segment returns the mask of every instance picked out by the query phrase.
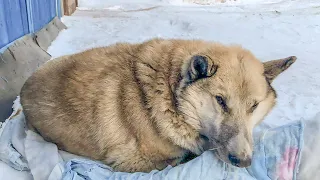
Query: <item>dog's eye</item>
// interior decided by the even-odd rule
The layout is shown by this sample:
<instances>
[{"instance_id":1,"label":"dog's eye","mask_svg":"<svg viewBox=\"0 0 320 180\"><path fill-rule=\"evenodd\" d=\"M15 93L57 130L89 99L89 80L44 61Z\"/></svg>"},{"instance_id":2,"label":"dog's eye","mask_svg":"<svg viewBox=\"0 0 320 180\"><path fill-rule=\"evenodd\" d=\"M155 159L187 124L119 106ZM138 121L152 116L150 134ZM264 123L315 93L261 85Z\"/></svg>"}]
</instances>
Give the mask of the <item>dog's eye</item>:
<instances>
[{"instance_id":1,"label":"dog's eye","mask_svg":"<svg viewBox=\"0 0 320 180\"><path fill-rule=\"evenodd\" d=\"M220 96L216 96L216 99L218 103L222 108L225 112L228 112L228 108L226 103L224 99Z\"/></svg>"},{"instance_id":2,"label":"dog's eye","mask_svg":"<svg viewBox=\"0 0 320 180\"><path fill-rule=\"evenodd\" d=\"M253 106L251 108L251 112L252 112L258 107L259 103L255 102Z\"/></svg>"},{"instance_id":3,"label":"dog's eye","mask_svg":"<svg viewBox=\"0 0 320 180\"><path fill-rule=\"evenodd\" d=\"M207 136L200 133L200 138L201 138L206 141L209 141L209 138Z\"/></svg>"}]
</instances>

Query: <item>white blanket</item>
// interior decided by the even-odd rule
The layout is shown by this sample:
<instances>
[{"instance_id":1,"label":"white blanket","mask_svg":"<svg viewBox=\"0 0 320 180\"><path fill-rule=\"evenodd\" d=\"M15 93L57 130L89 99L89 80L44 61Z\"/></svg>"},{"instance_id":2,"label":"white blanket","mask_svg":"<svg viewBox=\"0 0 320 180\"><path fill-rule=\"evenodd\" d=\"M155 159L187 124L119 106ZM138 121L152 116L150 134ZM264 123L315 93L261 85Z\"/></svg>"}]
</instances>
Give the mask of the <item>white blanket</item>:
<instances>
[{"instance_id":1,"label":"white blanket","mask_svg":"<svg viewBox=\"0 0 320 180\"><path fill-rule=\"evenodd\" d=\"M14 102L13 108L14 110L12 114L4 123L0 124L0 160L2 161L0 165L0 179L33 179L37 180L54 179L61 179L62 173L61 169L57 175L53 170L57 165L71 158L75 158L78 157L63 151L58 151L56 145L48 142L44 141L42 137L35 133L29 130L26 130L25 119L20 102L19 96Z\"/></svg>"},{"instance_id":2,"label":"white blanket","mask_svg":"<svg viewBox=\"0 0 320 180\"><path fill-rule=\"evenodd\" d=\"M155 170L149 173L131 173L115 172L109 167L98 162L93 161L58 150L56 145L52 143L44 141L41 136L25 128L25 119L18 97L13 106L14 111L2 126L0 132L0 159L11 167L19 171L23 171L26 179L45 180L72 179L76 180L81 179L107 179L111 180L122 179L134 180L177 179L189 180L198 179L243 179L247 180L292 179L296 179L300 161L303 137L304 124L299 121L291 124L272 129L268 129L256 136L254 153L251 167L247 168L237 168L221 161L214 156L212 152L208 151L197 158L187 163L174 167L169 166L165 169L161 171ZM8 175L5 179L17 179L12 176Z\"/></svg>"}]
</instances>

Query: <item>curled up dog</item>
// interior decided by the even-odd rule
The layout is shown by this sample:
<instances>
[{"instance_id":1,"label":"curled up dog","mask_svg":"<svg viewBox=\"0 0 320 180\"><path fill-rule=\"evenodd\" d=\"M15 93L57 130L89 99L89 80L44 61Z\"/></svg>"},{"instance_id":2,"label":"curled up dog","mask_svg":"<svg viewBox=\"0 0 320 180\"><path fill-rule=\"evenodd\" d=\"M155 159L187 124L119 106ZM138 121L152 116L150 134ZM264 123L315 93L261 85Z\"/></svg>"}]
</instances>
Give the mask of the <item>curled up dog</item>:
<instances>
[{"instance_id":1,"label":"curled up dog","mask_svg":"<svg viewBox=\"0 0 320 180\"><path fill-rule=\"evenodd\" d=\"M214 149L218 158L237 167L246 167L251 164L253 140L252 133L253 128L263 120L276 103L276 93L271 84L274 79L294 63L296 59L294 56L262 63L250 52L238 46L225 46L221 44L196 40L153 39L139 44L118 43L112 46L92 49L76 54L61 57L48 62L37 70L26 82L21 91L21 101L27 121L29 127L43 136L46 140L56 143L60 149L79 155L101 161L119 171L133 172L140 171L148 172L153 169L164 169L168 164L176 165L185 159L188 154L198 155L207 150Z\"/></svg>"}]
</instances>

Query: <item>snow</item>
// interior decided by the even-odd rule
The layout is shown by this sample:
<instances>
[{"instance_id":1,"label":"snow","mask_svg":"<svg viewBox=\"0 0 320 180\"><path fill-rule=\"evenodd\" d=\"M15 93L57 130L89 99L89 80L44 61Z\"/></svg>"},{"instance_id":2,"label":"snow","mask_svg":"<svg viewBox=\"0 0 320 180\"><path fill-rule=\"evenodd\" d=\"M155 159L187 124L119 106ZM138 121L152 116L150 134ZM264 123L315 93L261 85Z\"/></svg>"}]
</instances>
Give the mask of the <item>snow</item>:
<instances>
[{"instance_id":1,"label":"snow","mask_svg":"<svg viewBox=\"0 0 320 180\"><path fill-rule=\"evenodd\" d=\"M111 0L103 1L89 1L81 0L80 9L75 12L73 16L61 18L69 28L61 33L49 49L49 53L54 57L78 52L90 48L109 45L120 41L133 42L140 42L155 37L169 38L200 39L220 42L226 44L239 44L252 51L260 60L265 61L294 55L298 57L298 61L288 70L277 78L273 84L278 94L278 103L271 113L266 117L265 122L271 126L282 125L293 120L306 119L314 116L320 109L320 62L318 58L320 54L320 2L313 0L280 1L276 0L264 1L260 0L256 1L251 0L234 2L230 5L218 3L208 6L192 5L188 4L183 6L172 5L173 1L169 1L149 0L136 0L137 3ZM81 3L88 5L86 9L82 9ZM92 6L98 4L100 6Z\"/></svg>"}]
</instances>

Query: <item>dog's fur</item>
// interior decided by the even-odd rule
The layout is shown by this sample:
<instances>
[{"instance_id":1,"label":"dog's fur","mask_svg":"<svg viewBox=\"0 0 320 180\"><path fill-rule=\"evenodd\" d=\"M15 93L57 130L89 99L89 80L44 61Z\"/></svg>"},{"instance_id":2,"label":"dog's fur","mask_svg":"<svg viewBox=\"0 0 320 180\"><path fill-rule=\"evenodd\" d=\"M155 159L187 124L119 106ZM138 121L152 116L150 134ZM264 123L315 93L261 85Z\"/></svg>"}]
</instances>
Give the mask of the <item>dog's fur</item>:
<instances>
[{"instance_id":1,"label":"dog's fur","mask_svg":"<svg viewBox=\"0 0 320 180\"><path fill-rule=\"evenodd\" d=\"M250 166L252 151L252 131L254 126L262 120L275 104L276 94L270 84L274 78L290 66L297 59L293 57L271 61L263 64L259 61L248 51L237 46L225 46L220 44L195 40L175 40L154 39L140 44L119 43L108 47L91 49L77 54L66 56L50 61L36 71L26 82L21 91L21 100L29 127L40 133L44 138L57 144L60 149L79 155L102 161L119 171L149 171L153 169L162 169L169 164L175 165L190 152L199 155L205 150L217 148L217 155L224 161L240 167Z\"/></svg>"}]
</instances>

